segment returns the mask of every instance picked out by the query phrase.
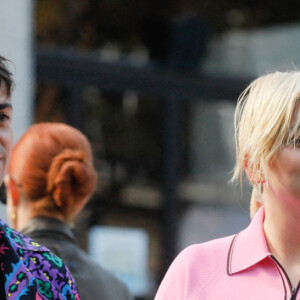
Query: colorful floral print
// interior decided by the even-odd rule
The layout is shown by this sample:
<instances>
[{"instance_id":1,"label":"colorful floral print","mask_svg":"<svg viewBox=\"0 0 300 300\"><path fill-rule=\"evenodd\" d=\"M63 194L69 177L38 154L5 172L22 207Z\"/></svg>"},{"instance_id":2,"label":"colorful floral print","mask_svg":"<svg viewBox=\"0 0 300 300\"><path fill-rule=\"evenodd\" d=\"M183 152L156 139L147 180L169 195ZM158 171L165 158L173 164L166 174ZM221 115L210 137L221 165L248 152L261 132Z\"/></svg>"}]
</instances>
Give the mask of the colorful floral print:
<instances>
[{"instance_id":1,"label":"colorful floral print","mask_svg":"<svg viewBox=\"0 0 300 300\"><path fill-rule=\"evenodd\" d=\"M13 300L43 300L47 299L64 300L80 300L77 292L77 288L69 271L65 266L60 258L50 252L50 250L6 225L1 219L0 222L0 274L2 279L0 282L0 289L5 293L6 299Z\"/></svg>"}]
</instances>

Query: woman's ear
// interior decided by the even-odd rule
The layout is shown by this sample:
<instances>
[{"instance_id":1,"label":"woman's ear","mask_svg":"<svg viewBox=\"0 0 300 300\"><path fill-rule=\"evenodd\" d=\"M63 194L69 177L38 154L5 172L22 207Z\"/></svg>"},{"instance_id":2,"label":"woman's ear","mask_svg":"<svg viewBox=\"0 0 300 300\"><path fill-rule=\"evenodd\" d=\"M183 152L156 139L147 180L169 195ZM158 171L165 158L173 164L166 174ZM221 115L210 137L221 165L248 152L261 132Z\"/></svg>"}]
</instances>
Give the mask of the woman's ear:
<instances>
[{"instance_id":1,"label":"woman's ear","mask_svg":"<svg viewBox=\"0 0 300 300\"><path fill-rule=\"evenodd\" d=\"M7 191L8 197L9 195L11 200L12 206L18 206L19 202L19 194L18 185L12 176L8 175L6 175L4 179L5 184Z\"/></svg>"},{"instance_id":2,"label":"woman's ear","mask_svg":"<svg viewBox=\"0 0 300 300\"><path fill-rule=\"evenodd\" d=\"M244 158L243 166L244 166L245 173L246 173L249 180L253 185L257 185L259 183L265 183L265 179L264 175L260 172L249 167L248 163L249 161L249 157L247 153Z\"/></svg>"},{"instance_id":3,"label":"woman's ear","mask_svg":"<svg viewBox=\"0 0 300 300\"><path fill-rule=\"evenodd\" d=\"M248 154L245 154L244 159L243 165L244 167L245 173L246 173L248 178L251 183L253 183L252 180L252 172L249 170L248 165Z\"/></svg>"}]
</instances>

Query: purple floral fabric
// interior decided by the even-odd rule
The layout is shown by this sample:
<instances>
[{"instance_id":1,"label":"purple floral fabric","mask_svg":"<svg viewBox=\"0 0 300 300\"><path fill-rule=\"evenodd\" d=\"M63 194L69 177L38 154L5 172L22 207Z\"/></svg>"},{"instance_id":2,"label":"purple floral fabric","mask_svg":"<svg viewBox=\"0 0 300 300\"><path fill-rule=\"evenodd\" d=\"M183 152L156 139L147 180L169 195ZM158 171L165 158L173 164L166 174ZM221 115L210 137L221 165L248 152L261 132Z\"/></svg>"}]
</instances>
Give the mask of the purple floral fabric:
<instances>
[{"instance_id":1,"label":"purple floral fabric","mask_svg":"<svg viewBox=\"0 0 300 300\"><path fill-rule=\"evenodd\" d=\"M45 247L40 245L31 239L7 226L1 219L0 222L0 258L1 292L0 299L3 300L1 296L5 294L6 299L13 300L27 300L31 299L42 300L46 299L65 300L80 300L77 292L77 288L73 278L61 259L52 253Z\"/></svg>"}]
</instances>

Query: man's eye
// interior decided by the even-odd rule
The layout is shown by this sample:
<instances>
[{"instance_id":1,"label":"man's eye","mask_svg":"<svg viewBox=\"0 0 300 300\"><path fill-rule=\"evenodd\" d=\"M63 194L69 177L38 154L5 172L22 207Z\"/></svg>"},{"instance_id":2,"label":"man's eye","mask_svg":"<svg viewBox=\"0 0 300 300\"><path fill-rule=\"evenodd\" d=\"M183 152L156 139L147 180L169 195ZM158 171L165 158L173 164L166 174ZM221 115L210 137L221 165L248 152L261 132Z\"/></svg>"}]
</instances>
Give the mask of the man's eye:
<instances>
[{"instance_id":1,"label":"man's eye","mask_svg":"<svg viewBox=\"0 0 300 300\"><path fill-rule=\"evenodd\" d=\"M8 114L4 113L0 113L0 120L1 122L5 121L10 120L10 116Z\"/></svg>"}]
</instances>

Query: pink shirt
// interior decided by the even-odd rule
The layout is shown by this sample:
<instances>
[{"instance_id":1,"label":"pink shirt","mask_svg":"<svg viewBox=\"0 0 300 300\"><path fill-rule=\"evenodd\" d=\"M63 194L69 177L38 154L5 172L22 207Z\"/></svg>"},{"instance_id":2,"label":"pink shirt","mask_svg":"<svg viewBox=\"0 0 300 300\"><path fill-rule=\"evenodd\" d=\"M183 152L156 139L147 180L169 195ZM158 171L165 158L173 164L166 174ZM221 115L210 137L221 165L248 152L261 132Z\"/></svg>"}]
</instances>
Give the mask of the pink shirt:
<instances>
[{"instance_id":1,"label":"pink shirt","mask_svg":"<svg viewBox=\"0 0 300 300\"><path fill-rule=\"evenodd\" d=\"M295 299L300 300L300 295L299 288L292 290L289 279L283 269L269 251L263 229L264 213L263 206L257 213L248 227L236 235L222 238L188 247L179 254L170 267L161 284L156 295L155 300L198 300L202 299L217 300L221 299L232 300L254 300L267 299L274 300Z\"/></svg>"}]
</instances>

